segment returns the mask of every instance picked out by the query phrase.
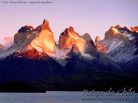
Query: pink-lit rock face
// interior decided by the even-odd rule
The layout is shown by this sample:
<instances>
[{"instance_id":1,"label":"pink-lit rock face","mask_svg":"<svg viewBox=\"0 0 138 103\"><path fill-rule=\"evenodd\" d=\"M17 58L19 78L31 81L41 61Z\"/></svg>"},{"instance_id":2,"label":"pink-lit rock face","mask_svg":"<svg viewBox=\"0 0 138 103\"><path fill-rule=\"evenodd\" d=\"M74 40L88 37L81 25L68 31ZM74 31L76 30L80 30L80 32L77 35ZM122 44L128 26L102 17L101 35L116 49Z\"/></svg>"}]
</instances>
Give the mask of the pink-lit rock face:
<instances>
[{"instance_id":1,"label":"pink-lit rock face","mask_svg":"<svg viewBox=\"0 0 138 103\"><path fill-rule=\"evenodd\" d=\"M134 32L138 32L138 26L134 26L136 27L130 27L130 29Z\"/></svg>"},{"instance_id":2,"label":"pink-lit rock face","mask_svg":"<svg viewBox=\"0 0 138 103\"><path fill-rule=\"evenodd\" d=\"M39 52L35 49L31 49L31 50L24 51L20 53L17 52L15 55L18 56L20 56L31 59L37 59L35 60L41 59L49 56L47 54L43 52Z\"/></svg>"},{"instance_id":3,"label":"pink-lit rock face","mask_svg":"<svg viewBox=\"0 0 138 103\"><path fill-rule=\"evenodd\" d=\"M36 49L37 51L47 53L48 55L52 55L54 52L55 44L54 35L49 26L49 22L46 20L45 19L43 23L40 27L40 30L37 35L35 39L32 41L30 45L31 47Z\"/></svg>"},{"instance_id":4,"label":"pink-lit rock face","mask_svg":"<svg viewBox=\"0 0 138 103\"><path fill-rule=\"evenodd\" d=\"M121 26L118 25L114 27L112 26L105 34L105 39L106 39L119 38L120 36L120 31L119 33L118 28Z\"/></svg>"},{"instance_id":5,"label":"pink-lit rock face","mask_svg":"<svg viewBox=\"0 0 138 103\"><path fill-rule=\"evenodd\" d=\"M62 49L72 48L73 45L76 45L79 49L80 52L83 52L84 51L84 47L86 43L86 42L83 38L79 36L79 34L74 31L73 27L71 27L67 28L63 33L62 32L59 38L59 47L60 49L64 48Z\"/></svg>"},{"instance_id":6,"label":"pink-lit rock face","mask_svg":"<svg viewBox=\"0 0 138 103\"><path fill-rule=\"evenodd\" d=\"M28 27L26 26L21 28L17 34L15 34L14 39L14 43L17 45L25 45L25 47L19 51L21 52L19 53L22 53L26 55L26 56L30 56L29 55L32 57L31 55L34 55L30 53L34 53L36 54L38 53L34 52L36 50L38 52L47 54L51 56L52 54L53 56L55 45L54 34L50 28L49 26L49 22L46 20L44 20L42 25L38 26L36 29L32 29L32 27Z\"/></svg>"},{"instance_id":7,"label":"pink-lit rock face","mask_svg":"<svg viewBox=\"0 0 138 103\"><path fill-rule=\"evenodd\" d=\"M96 36L95 41L97 51L104 53L107 53L107 50L105 46L103 45L105 44L100 43L101 40L99 36Z\"/></svg>"},{"instance_id":8,"label":"pink-lit rock face","mask_svg":"<svg viewBox=\"0 0 138 103\"><path fill-rule=\"evenodd\" d=\"M104 53L107 53L107 50L105 46L103 45L105 44L99 43L96 44L97 51Z\"/></svg>"},{"instance_id":9,"label":"pink-lit rock face","mask_svg":"<svg viewBox=\"0 0 138 103\"><path fill-rule=\"evenodd\" d=\"M96 42L102 41L101 40L100 36L96 36L95 41Z\"/></svg>"}]
</instances>

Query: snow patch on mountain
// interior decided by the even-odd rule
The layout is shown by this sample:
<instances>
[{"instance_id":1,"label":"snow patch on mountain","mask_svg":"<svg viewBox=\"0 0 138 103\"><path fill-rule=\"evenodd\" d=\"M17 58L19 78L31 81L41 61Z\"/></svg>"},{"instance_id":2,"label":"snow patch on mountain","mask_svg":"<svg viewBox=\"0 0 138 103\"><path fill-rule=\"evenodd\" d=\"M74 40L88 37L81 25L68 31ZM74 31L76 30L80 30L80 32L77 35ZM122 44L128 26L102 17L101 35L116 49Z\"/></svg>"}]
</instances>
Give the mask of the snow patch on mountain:
<instances>
[{"instance_id":1,"label":"snow patch on mountain","mask_svg":"<svg viewBox=\"0 0 138 103\"><path fill-rule=\"evenodd\" d=\"M117 39L112 39L114 40L103 40L102 44L103 43L106 47L107 49L107 53L109 53L113 51L115 49L122 45L125 45L122 43L124 42Z\"/></svg>"},{"instance_id":2,"label":"snow patch on mountain","mask_svg":"<svg viewBox=\"0 0 138 103\"><path fill-rule=\"evenodd\" d=\"M137 57L138 57L138 56L134 54L137 49L133 43L132 43L128 40L124 41L126 40L116 39L111 39L113 40L109 39L107 40L102 40L102 43L106 46L107 50L107 54L111 57L110 58L117 62L127 62Z\"/></svg>"},{"instance_id":3,"label":"snow patch on mountain","mask_svg":"<svg viewBox=\"0 0 138 103\"><path fill-rule=\"evenodd\" d=\"M134 38L131 33L129 33L126 31L124 31L124 33L123 31L121 35L128 37L129 40L133 40Z\"/></svg>"}]
</instances>

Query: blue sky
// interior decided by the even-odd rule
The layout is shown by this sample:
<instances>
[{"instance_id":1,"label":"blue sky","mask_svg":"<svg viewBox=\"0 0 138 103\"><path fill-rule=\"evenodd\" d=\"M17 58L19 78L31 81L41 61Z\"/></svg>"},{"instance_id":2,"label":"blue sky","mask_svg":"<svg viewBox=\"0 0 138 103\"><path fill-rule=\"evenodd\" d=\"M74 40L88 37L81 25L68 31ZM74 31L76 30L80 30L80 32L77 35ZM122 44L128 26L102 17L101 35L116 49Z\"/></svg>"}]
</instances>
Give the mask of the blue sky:
<instances>
[{"instance_id":1,"label":"blue sky","mask_svg":"<svg viewBox=\"0 0 138 103\"><path fill-rule=\"evenodd\" d=\"M21 26L28 25L32 25L35 27L41 24L44 18L48 19L50 23L51 28L53 31L55 35L55 39L58 40L58 38L61 32L63 32L65 28L69 26L73 26L76 31L81 35L85 33L90 33L93 39L96 35L100 35L102 38L104 35L105 31L109 29L110 27L111 26L119 24L122 26L134 26L138 25L138 0L48 0L54 2L51 4L4 4L0 3L0 41L5 37L10 36L14 36L14 35ZM46 0L34 0L37 1L48 1ZM6 1L12 1L10 0L3 0ZM18 0L11 0L14 1L20 1ZM26 1L31 1L29 0L23 0Z\"/></svg>"}]
</instances>

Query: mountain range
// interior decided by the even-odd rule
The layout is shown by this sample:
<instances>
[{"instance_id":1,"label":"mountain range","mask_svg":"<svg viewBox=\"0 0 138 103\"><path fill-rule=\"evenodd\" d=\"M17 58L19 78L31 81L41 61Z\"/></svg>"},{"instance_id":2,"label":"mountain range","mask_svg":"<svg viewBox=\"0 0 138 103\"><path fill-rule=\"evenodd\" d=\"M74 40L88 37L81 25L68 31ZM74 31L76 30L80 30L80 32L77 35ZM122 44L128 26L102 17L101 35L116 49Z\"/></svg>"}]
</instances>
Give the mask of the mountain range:
<instances>
[{"instance_id":1,"label":"mountain range","mask_svg":"<svg viewBox=\"0 0 138 103\"><path fill-rule=\"evenodd\" d=\"M113 86L114 90L125 87L129 88L132 87L136 91L138 91L138 82L137 84L138 78L138 26L132 27L111 26L105 33L105 37L102 41L99 36L96 37L94 42L91 37L90 34L86 33L84 35L80 35L76 32L72 26L67 28L60 34L58 44L54 39L54 33L51 29L48 20L44 20L42 24L36 28L27 25L20 28L14 36L14 42L10 48L4 49L4 45L0 45L0 91L8 91L6 92L15 91L26 91L22 88L32 87L34 89L28 89L31 91L59 90L76 90L91 89L104 90L108 89Z\"/></svg>"}]
</instances>

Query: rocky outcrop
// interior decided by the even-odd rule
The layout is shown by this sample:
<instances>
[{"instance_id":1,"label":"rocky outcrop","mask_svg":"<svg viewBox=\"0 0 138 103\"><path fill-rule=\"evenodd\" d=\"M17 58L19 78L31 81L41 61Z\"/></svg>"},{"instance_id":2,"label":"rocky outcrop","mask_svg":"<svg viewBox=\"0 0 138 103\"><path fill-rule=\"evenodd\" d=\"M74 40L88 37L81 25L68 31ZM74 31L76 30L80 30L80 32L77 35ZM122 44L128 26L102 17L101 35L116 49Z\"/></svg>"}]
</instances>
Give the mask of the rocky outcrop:
<instances>
[{"instance_id":1,"label":"rocky outcrop","mask_svg":"<svg viewBox=\"0 0 138 103\"><path fill-rule=\"evenodd\" d=\"M131 31L136 32L138 32L138 26L134 26L136 27L130 27Z\"/></svg>"},{"instance_id":2,"label":"rocky outcrop","mask_svg":"<svg viewBox=\"0 0 138 103\"><path fill-rule=\"evenodd\" d=\"M34 30L34 27L33 26L29 26L27 25L22 27L18 30L18 34L19 33L29 32Z\"/></svg>"},{"instance_id":3,"label":"rocky outcrop","mask_svg":"<svg viewBox=\"0 0 138 103\"><path fill-rule=\"evenodd\" d=\"M100 36L96 36L95 41L96 48L98 52L107 53L107 49L104 44L101 43L101 39Z\"/></svg>"},{"instance_id":4,"label":"rocky outcrop","mask_svg":"<svg viewBox=\"0 0 138 103\"><path fill-rule=\"evenodd\" d=\"M66 49L70 48L71 49L74 44L78 47L80 52L84 52L84 47L86 43L86 41L80 36L79 35L79 34L74 31L73 27L68 27L70 28L65 28L67 29L63 32L61 34L59 38L59 48L62 49Z\"/></svg>"},{"instance_id":5,"label":"rocky outcrop","mask_svg":"<svg viewBox=\"0 0 138 103\"><path fill-rule=\"evenodd\" d=\"M86 44L84 48L84 53L94 55L92 56L96 55L97 52L95 44L90 35L91 34L85 33L82 37L86 42Z\"/></svg>"},{"instance_id":6,"label":"rocky outcrop","mask_svg":"<svg viewBox=\"0 0 138 103\"><path fill-rule=\"evenodd\" d=\"M105 33L105 39L109 39L120 38L120 36L121 36L119 31L118 30L119 26L114 26L116 27L111 26L109 30Z\"/></svg>"},{"instance_id":7,"label":"rocky outcrop","mask_svg":"<svg viewBox=\"0 0 138 103\"><path fill-rule=\"evenodd\" d=\"M31 41L31 44L29 46L36 49L38 52L43 52L49 54L47 55L52 55L54 52L55 45L54 34L51 30L49 26L49 24L48 20L44 20L42 25L37 28L40 28L40 30L37 35L35 39Z\"/></svg>"},{"instance_id":8,"label":"rocky outcrop","mask_svg":"<svg viewBox=\"0 0 138 103\"><path fill-rule=\"evenodd\" d=\"M101 40L100 36L97 35L95 39L95 43L102 41Z\"/></svg>"},{"instance_id":9,"label":"rocky outcrop","mask_svg":"<svg viewBox=\"0 0 138 103\"><path fill-rule=\"evenodd\" d=\"M137 46L138 40L138 33L134 31L133 31L128 27L121 27L118 25L113 27L111 27L105 34L105 38L99 43L103 45L107 48L107 53L109 57L113 60L117 62L128 62L138 57L137 54L138 54L137 50L138 52L138 44ZM98 47L102 47L100 46L98 45Z\"/></svg>"},{"instance_id":10,"label":"rocky outcrop","mask_svg":"<svg viewBox=\"0 0 138 103\"><path fill-rule=\"evenodd\" d=\"M40 54L45 54L43 53L50 55L52 55L54 52L55 44L54 35L51 29L50 29L48 20L44 20L42 25L39 26L35 29L32 28L34 27L26 26L21 28L15 36L14 38L14 42L17 44L20 43L18 44L23 44L25 42L26 45L24 45L26 46L17 51L24 55L24 52L27 57L27 52L29 57L29 54L31 58L33 54L30 53L34 53L34 49L36 53L37 50L38 53L35 54L39 54L39 53L40 51ZM39 55L37 56L40 57Z\"/></svg>"},{"instance_id":11,"label":"rocky outcrop","mask_svg":"<svg viewBox=\"0 0 138 103\"><path fill-rule=\"evenodd\" d=\"M38 52L36 49L32 49L32 50L25 51L21 53L19 52L15 53L15 56L20 57L22 57L35 60L44 59L48 57L49 59L49 57L46 53L42 52Z\"/></svg>"},{"instance_id":12,"label":"rocky outcrop","mask_svg":"<svg viewBox=\"0 0 138 103\"><path fill-rule=\"evenodd\" d=\"M103 53L107 53L107 49L104 44L100 43L96 43L97 52L98 51Z\"/></svg>"},{"instance_id":13,"label":"rocky outcrop","mask_svg":"<svg viewBox=\"0 0 138 103\"><path fill-rule=\"evenodd\" d=\"M44 30L48 30L48 31L52 32L52 31L49 25L49 21L45 19L44 18L43 24L39 26L35 29L35 31L39 31L40 32Z\"/></svg>"},{"instance_id":14,"label":"rocky outcrop","mask_svg":"<svg viewBox=\"0 0 138 103\"><path fill-rule=\"evenodd\" d=\"M31 26L26 25L26 26L21 27L18 31L14 36L14 44L19 45L25 44L26 43L30 43L36 36L36 31L35 33L34 28L35 27Z\"/></svg>"}]
</instances>

